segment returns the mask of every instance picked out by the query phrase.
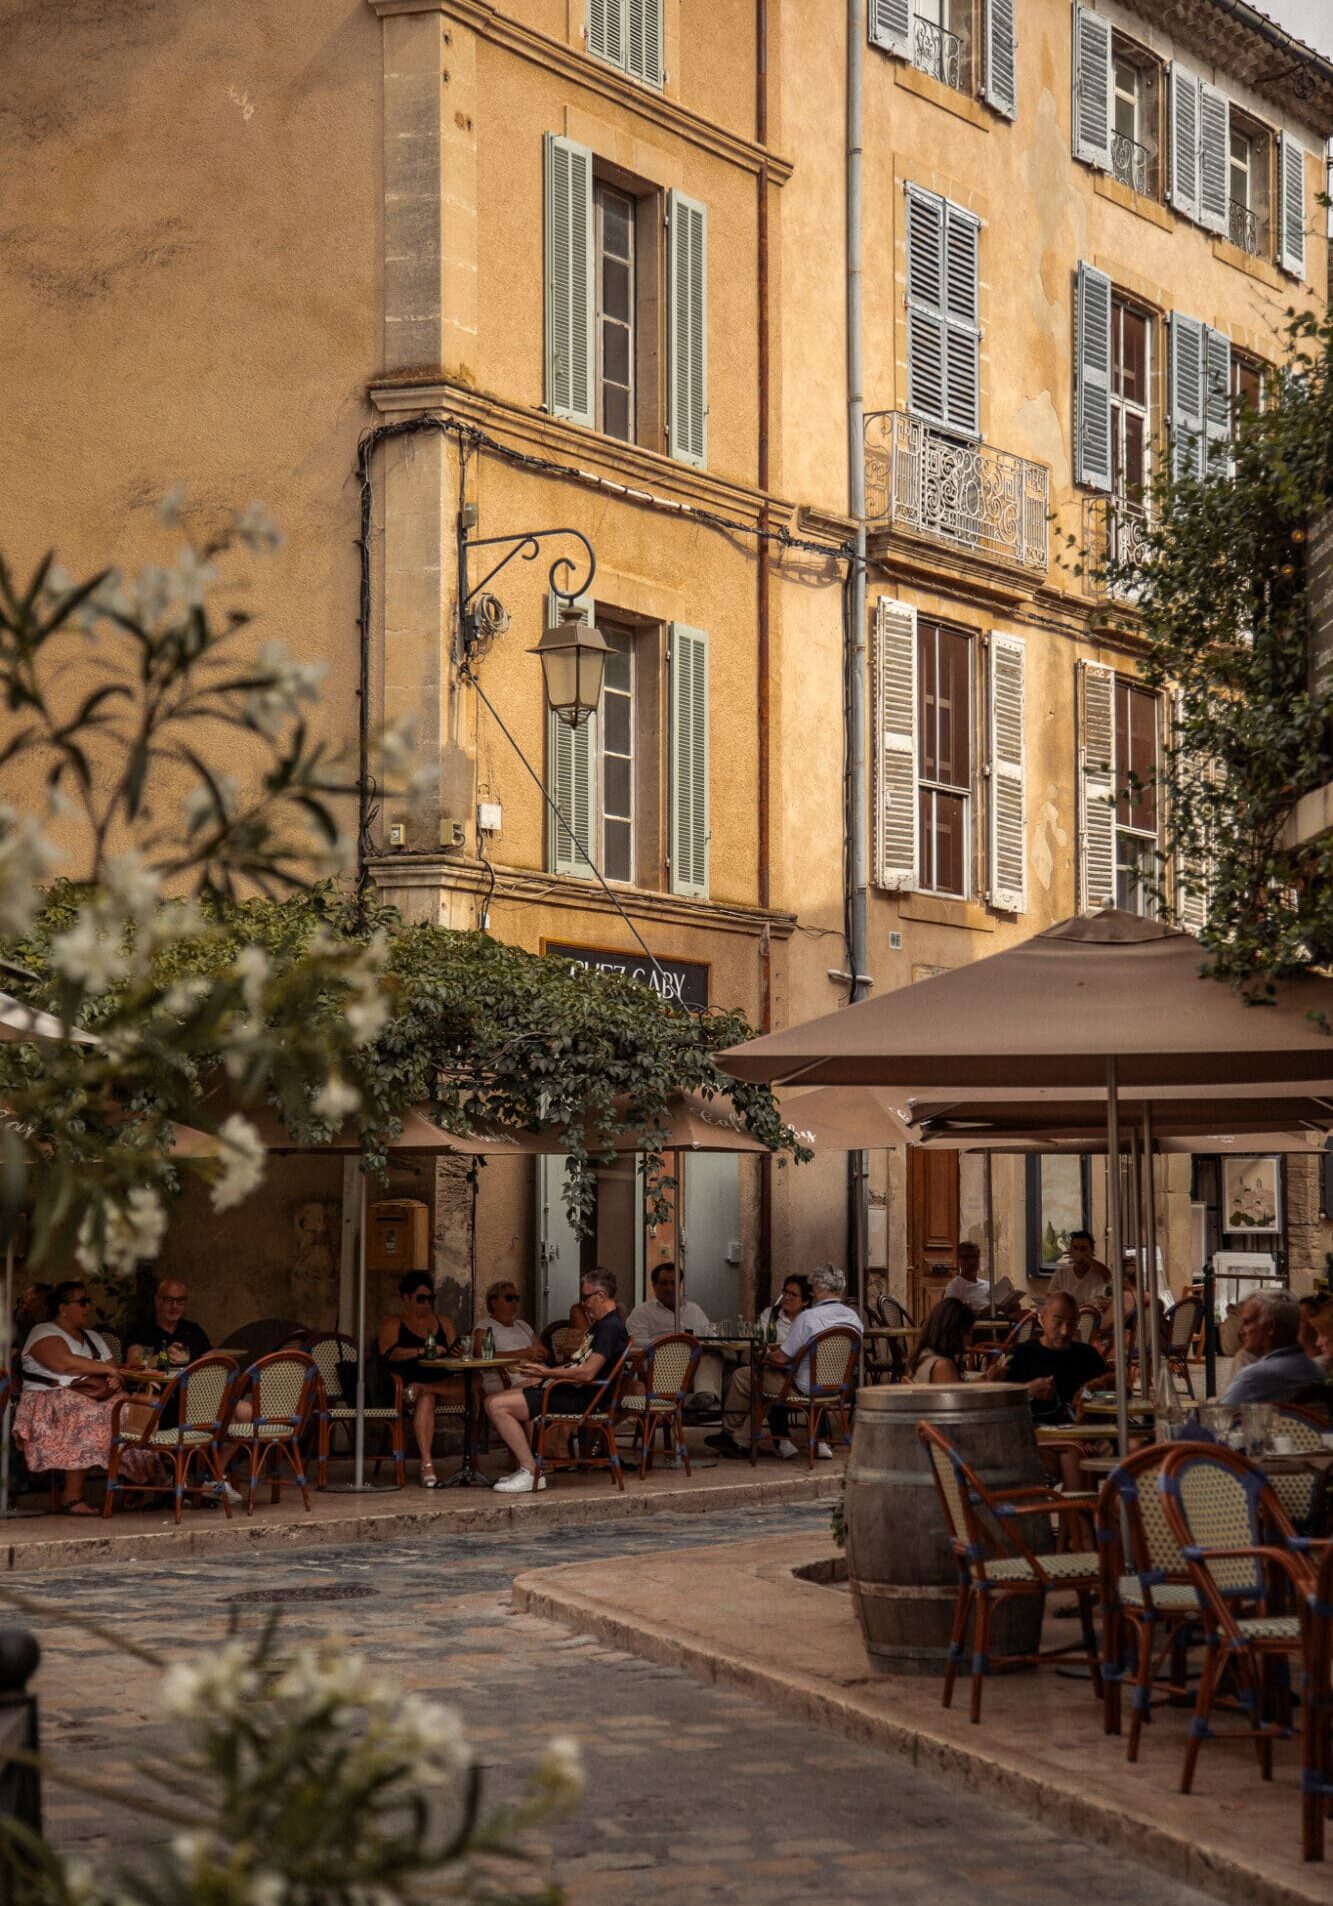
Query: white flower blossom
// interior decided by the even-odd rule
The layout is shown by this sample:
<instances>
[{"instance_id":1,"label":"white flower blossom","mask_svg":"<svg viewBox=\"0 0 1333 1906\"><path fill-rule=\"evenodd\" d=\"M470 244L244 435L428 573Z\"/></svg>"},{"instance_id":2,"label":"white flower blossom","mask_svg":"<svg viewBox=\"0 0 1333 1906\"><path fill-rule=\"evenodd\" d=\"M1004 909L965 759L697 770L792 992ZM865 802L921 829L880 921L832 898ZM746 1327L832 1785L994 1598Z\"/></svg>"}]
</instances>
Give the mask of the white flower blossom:
<instances>
[{"instance_id":1,"label":"white flower blossom","mask_svg":"<svg viewBox=\"0 0 1333 1906\"><path fill-rule=\"evenodd\" d=\"M312 1109L321 1118L335 1125L357 1111L361 1104L361 1095L358 1089L337 1075L332 1075L316 1094L312 1102Z\"/></svg>"},{"instance_id":2,"label":"white flower blossom","mask_svg":"<svg viewBox=\"0 0 1333 1906\"><path fill-rule=\"evenodd\" d=\"M220 1174L210 1189L211 1202L215 1211L223 1211L242 1203L264 1179L267 1159L265 1146L254 1126L238 1112L225 1119L218 1133L223 1145Z\"/></svg>"},{"instance_id":3,"label":"white flower blossom","mask_svg":"<svg viewBox=\"0 0 1333 1906\"><path fill-rule=\"evenodd\" d=\"M289 656L284 644L277 642L263 645L258 658L256 672L266 678L262 685L250 690L245 703L247 717L253 726L268 737L276 736L286 721L298 715L303 702L316 702L327 665L321 661L302 663Z\"/></svg>"},{"instance_id":4,"label":"white flower blossom","mask_svg":"<svg viewBox=\"0 0 1333 1906\"><path fill-rule=\"evenodd\" d=\"M404 771L409 765L413 756L416 733L416 717L409 712L384 730L381 740L383 766L386 777Z\"/></svg>"},{"instance_id":5,"label":"white flower blossom","mask_svg":"<svg viewBox=\"0 0 1333 1906\"><path fill-rule=\"evenodd\" d=\"M92 1276L104 1267L129 1275L140 1261L157 1257L166 1227L166 1213L156 1190L148 1186L135 1186L130 1189L123 1205L108 1199L103 1206L103 1240L99 1256L94 1215L91 1210L85 1212L79 1230L76 1257L85 1272Z\"/></svg>"},{"instance_id":6,"label":"white flower blossom","mask_svg":"<svg viewBox=\"0 0 1333 1906\"><path fill-rule=\"evenodd\" d=\"M585 1784L585 1775L581 1752L577 1740L567 1736L558 1736L550 1741L537 1770L537 1779L555 1804L572 1805L582 1794Z\"/></svg>"},{"instance_id":7,"label":"white flower blossom","mask_svg":"<svg viewBox=\"0 0 1333 1906\"><path fill-rule=\"evenodd\" d=\"M183 813L187 831L193 833L206 824L219 819L226 820L235 815L239 794L239 783L236 777L228 775L215 776L216 792L213 785L202 783L190 792L183 804ZM219 801L222 810L219 816Z\"/></svg>"},{"instance_id":8,"label":"white flower blossom","mask_svg":"<svg viewBox=\"0 0 1333 1906\"><path fill-rule=\"evenodd\" d=\"M159 501L156 507L156 512L161 522L168 528L173 528L178 525L186 494L185 484L178 481L165 494Z\"/></svg>"},{"instance_id":9,"label":"white flower blossom","mask_svg":"<svg viewBox=\"0 0 1333 1906\"><path fill-rule=\"evenodd\" d=\"M287 1896L287 1883L281 1874L263 1870L250 1874L246 1884L245 1896L246 1906L282 1906Z\"/></svg>"},{"instance_id":10,"label":"white flower blossom","mask_svg":"<svg viewBox=\"0 0 1333 1906\"><path fill-rule=\"evenodd\" d=\"M218 576L215 566L201 559L193 548L186 544L178 553L174 570L166 573L172 599L177 597L190 609L201 608L208 589Z\"/></svg>"},{"instance_id":11,"label":"white flower blossom","mask_svg":"<svg viewBox=\"0 0 1333 1906\"><path fill-rule=\"evenodd\" d=\"M234 529L238 539L254 552L260 553L280 546L282 538L276 524L263 503L253 499L244 511L234 518Z\"/></svg>"},{"instance_id":12,"label":"white flower blossom","mask_svg":"<svg viewBox=\"0 0 1333 1906\"><path fill-rule=\"evenodd\" d=\"M173 1662L164 1675L160 1690L160 1707L167 1716L211 1722L236 1718L260 1694L260 1678L253 1665L249 1647L241 1640L232 1640L190 1658Z\"/></svg>"},{"instance_id":13,"label":"white flower blossom","mask_svg":"<svg viewBox=\"0 0 1333 1906\"><path fill-rule=\"evenodd\" d=\"M8 806L0 806L0 936L20 938L26 934L35 919L40 903L40 887L57 856L55 850L42 834L34 819L21 816Z\"/></svg>"},{"instance_id":14,"label":"white flower blossom","mask_svg":"<svg viewBox=\"0 0 1333 1906\"><path fill-rule=\"evenodd\" d=\"M200 975L194 975L177 980L168 987L162 997L162 1008L169 1015L183 1019L189 1017L207 996L210 990L210 980Z\"/></svg>"},{"instance_id":15,"label":"white flower blossom","mask_svg":"<svg viewBox=\"0 0 1333 1906\"><path fill-rule=\"evenodd\" d=\"M160 897L160 884L156 875L147 867L138 853L132 851L111 859L106 864L104 882L108 894L136 921L148 920L157 909Z\"/></svg>"},{"instance_id":16,"label":"white flower blossom","mask_svg":"<svg viewBox=\"0 0 1333 1906\"><path fill-rule=\"evenodd\" d=\"M120 944L120 934L98 919L91 909L84 907L79 910L74 927L52 940L51 960L57 971L82 987L88 994L104 994L130 971L130 965Z\"/></svg>"},{"instance_id":17,"label":"white flower blossom","mask_svg":"<svg viewBox=\"0 0 1333 1906\"><path fill-rule=\"evenodd\" d=\"M71 1906L91 1906L98 1896L96 1892L93 1867L87 1861L74 1856L64 1863L65 1894Z\"/></svg>"},{"instance_id":18,"label":"white flower blossom","mask_svg":"<svg viewBox=\"0 0 1333 1906\"><path fill-rule=\"evenodd\" d=\"M447 1785L471 1765L472 1755L458 1711L411 1693L401 1696L393 1713L385 1744L389 1750L399 1755L407 1762L409 1778L417 1785Z\"/></svg>"}]
</instances>

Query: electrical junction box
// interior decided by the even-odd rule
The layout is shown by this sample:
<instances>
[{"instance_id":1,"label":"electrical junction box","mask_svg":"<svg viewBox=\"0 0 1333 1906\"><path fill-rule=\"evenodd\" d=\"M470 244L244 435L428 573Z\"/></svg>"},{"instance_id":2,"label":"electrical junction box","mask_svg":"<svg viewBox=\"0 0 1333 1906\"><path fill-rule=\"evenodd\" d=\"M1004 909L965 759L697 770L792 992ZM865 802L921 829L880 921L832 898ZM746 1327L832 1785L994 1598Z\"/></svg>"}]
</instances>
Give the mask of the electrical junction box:
<instances>
[{"instance_id":1,"label":"electrical junction box","mask_svg":"<svg viewBox=\"0 0 1333 1906\"><path fill-rule=\"evenodd\" d=\"M429 1210L424 1202L413 1200L383 1200L370 1204L367 1215L366 1257L368 1270L404 1273L410 1271L430 1269Z\"/></svg>"},{"instance_id":2,"label":"electrical junction box","mask_svg":"<svg viewBox=\"0 0 1333 1906\"><path fill-rule=\"evenodd\" d=\"M480 833L499 833L502 825L502 806L500 802L483 801L478 804L477 813L477 828Z\"/></svg>"}]
</instances>

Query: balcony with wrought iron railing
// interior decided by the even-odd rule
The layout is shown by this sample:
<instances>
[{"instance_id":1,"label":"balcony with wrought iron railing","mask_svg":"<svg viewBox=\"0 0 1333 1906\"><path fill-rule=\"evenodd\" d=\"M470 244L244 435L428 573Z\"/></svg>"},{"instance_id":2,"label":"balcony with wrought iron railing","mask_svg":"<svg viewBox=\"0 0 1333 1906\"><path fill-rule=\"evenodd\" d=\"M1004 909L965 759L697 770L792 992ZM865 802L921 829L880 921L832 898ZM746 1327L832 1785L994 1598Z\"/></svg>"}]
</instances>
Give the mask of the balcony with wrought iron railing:
<instances>
[{"instance_id":1,"label":"balcony with wrought iron railing","mask_svg":"<svg viewBox=\"0 0 1333 1906\"><path fill-rule=\"evenodd\" d=\"M1242 202L1233 198L1228 200L1228 235L1232 244L1251 255L1257 256L1259 251L1259 230L1257 213Z\"/></svg>"},{"instance_id":2,"label":"balcony with wrought iron railing","mask_svg":"<svg viewBox=\"0 0 1333 1906\"><path fill-rule=\"evenodd\" d=\"M914 24L913 51L913 65L919 70L935 78L954 90L963 91L967 83L964 39L948 29L923 19L917 19Z\"/></svg>"},{"instance_id":3,"label":"balcony with wrought iron railing","mask_svg":"<svg viewBox=\"0 0 1333 1906\"><path fill-rule=\"evenodd\" d=\"M866 418L865 434L867 522L870 529L891 527L1044 572L1048 564L1049 472L1047 466L983 444L955 439L904 412L877 412Z\"/></svg>"},{"instance_id":4,"label":"balcony with wrought iron railing","mask_svg":"<svg viewBox=\"0 0 1333 1906\"><path fill-rule=\"evenodd\" d=\"M1148 196L1154 193L1153 155L1148 147L1121 133L1113 133L1111 143L1112 174L1115 178L1138 194Z\"/></svg>"},{"instance_id":5,"label":"balcony with wrought iron railing","mask_svg":"<svg viewBox=\"0 0 1333 1906\"><path fill-rule=\"evenodd\" d=\"M1137 592L1132 584L1108 574L1108 567L1138 564L1148 553L1149 514L1143 499L1113 496L1085 498L1083 571L1085 592L1096 597L1133 601Z\"/></svg>"}]
</instances>

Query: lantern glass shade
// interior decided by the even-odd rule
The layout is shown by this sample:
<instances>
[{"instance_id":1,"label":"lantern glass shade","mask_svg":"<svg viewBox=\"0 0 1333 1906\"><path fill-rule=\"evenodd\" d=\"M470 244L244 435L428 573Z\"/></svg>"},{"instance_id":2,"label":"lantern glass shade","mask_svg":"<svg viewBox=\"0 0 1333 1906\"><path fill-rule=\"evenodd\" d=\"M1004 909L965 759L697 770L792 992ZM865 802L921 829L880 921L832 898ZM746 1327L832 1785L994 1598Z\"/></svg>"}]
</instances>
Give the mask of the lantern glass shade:
<instances>
[{"instance_id":1,"label":"lantern glass shade","mask_svg":"<svg viewBox=\"0 0 1333 1906\"><path fill-rule=\"evenodd\" d=\"M581 610L573 605L563 605L558 620L547 626L537 647L530 651L541 660L547 704L555 715L570 726L577 727L597 708L601 694L605 660L611 649L599 630L585 621Z\"/></svg>"}]
</instances>

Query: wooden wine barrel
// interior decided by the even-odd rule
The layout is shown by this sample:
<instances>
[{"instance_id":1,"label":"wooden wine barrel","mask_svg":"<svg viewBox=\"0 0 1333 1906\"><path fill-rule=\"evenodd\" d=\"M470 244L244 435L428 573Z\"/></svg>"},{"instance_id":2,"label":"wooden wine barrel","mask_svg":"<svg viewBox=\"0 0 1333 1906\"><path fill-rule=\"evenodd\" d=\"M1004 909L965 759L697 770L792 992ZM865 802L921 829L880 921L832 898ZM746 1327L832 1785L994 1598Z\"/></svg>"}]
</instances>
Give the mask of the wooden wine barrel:
<instances>
[{"instance_id":1,"label":"wooden wine barrel","mask_svg":"<svg viewBox=\"0 0 1333 1906\"><path fill-rule=\"evenodd\" d=\"M845 1516L848 1579L870 1662L882 1673L943 1674L959 1575L926 1453L915 1431L919 1420L928 1420L949 1438L987 1486L998 1491L1043 1480L1026 1390L1022 1385L972 1383L952 1385L887 1385L858 1392L852 1448L846 1473ZM1030 1653L1038 1644L1042 1612L1039 1597L1014 1597L997 1606L990 1651L993 1655ZM1055 1541L1045 1517L1023 1518L1021 1536L1035 1552L1049 1552Z\"/></svg>"}]
</instances>

